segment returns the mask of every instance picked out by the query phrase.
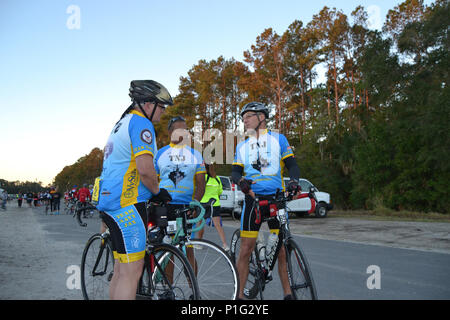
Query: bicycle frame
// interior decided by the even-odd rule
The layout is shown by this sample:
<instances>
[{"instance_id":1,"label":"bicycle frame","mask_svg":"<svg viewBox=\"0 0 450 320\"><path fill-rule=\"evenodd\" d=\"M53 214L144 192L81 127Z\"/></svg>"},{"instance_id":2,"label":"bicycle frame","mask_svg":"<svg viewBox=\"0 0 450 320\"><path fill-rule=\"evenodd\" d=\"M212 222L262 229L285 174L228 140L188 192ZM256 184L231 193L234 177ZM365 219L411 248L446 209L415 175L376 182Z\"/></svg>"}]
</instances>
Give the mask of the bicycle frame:
<instances>
[{"instance_id":1,"label":"bicycle frame","mask_svg":"<svg viewBox=\"0 0 450 320\"><path fill-rule=\"evenodd\" d=\"M262 222L267 222L273 220L278 220L280 224L280 230L278 235L278 239L275 252L271 260L267 262L267 270L264 264L265 261L261 261L259 257L259 252L257 252L255 247L255 258L258 265L259 272L262 271L263 279L265 285L272 280L272 276L273 270L277 261L279 253L282 247L287 248L288 241L292 238L286 213L287 213L287 203L288 199L292 197L292 194L285 195L283 191L278 190L272 202L267 201L267 205L270 206L270 204L276 204L277 207L276 212L269 217L260 218L257 214L257 219L262 219ZM257 198L255 198L255 204L257 212L260 214L260 200ZM262 299L262 290L260 290L261 297Z\"/></svg>"},{"instance_id":2,"label":"bicycle frame","mask_svg":"<svg viewBox=\"0 0 450 320\"><path fill-rule=\"evenodd\" d=\"M183 209L177 211L176 226L176 231L172 238L171 244L175 246L181 244L182 250L186 256L186 246L184 246L184 242L189 234L200 231L205 226L205 220L203 219L205 212L205 210L198 200L194 200L189 203L189 208ZM198 216L192 219L187 219L186 214L189 210L193 209L196 207L200 208L200 212ZM160 231L162 231L164 235L169 235L167 231L167 227L166 227ZM188 224L195 225L200 222L200 224L188 230Z\"/></svg>"},{"instance_id":3,"label":"bicycle frame","mask_svg":"<svg viewBox=\"0 0 450 320\"><path fill-rule=\"evenodd\" d=\"M102 257L103 253L103 252L107 246L103 245L102 245L93 268L92 273L93 276L102 276L106 274L106 270L108 265L109 260L109 254L106 255L106 262L105 260L103 271L97 272L96 271ZM101 234L102 241L107 242L107 241L111 242L110 238L109 233L105 232L106 233Z\"/></svg>"},{"instance_id":4,"label":"bicycle frame","mask_svg":"<svg viewBox=\"0 0 450 320\"><path fill-rule=\"evenodd\" d=\"M183 254L187 256L186 247L184 244L186 237L189 233L196 232L200 230L204 227L205 223L203 218L205 211L202 205L198 201L194 200L189 204L189 208L183 209L178 211L178 216L176 219L176 232L172 239L171 245L176 246L181 243L181 249ZM166 268L170 261L170 257L167 257L159 263L151 259L151 268L152 274L154 266L153 263L157 263L157 265L162 271ZM200 210L200 214L196 218L190 219L186 219L186 212L194 208L199 206ZM200 225L190 229L186 228L188 224L196 224L201 221ZM159 230L165 235L169 235L167 232L167 227ZM148 249L146 250L150 253L152 244L148 244Z\"/></svg>"}]
</instances>

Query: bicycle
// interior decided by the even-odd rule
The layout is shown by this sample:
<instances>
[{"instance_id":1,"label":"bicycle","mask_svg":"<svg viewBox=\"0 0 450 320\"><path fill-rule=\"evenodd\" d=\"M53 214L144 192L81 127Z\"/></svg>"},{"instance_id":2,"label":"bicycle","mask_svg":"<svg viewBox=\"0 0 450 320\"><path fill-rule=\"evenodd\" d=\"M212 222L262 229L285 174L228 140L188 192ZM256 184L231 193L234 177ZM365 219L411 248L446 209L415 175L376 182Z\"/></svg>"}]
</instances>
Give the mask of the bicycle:
<instances>
[{"instance_id":1,"label":"bicycle","mask_svg":"<svg viewBox=\"0 0 450 320\"><path fill-rule=\"evenodd\" d=\"M139 299L154 300L175 300L198 299L199 295L199 291L196 279L191 266L185 255L177 247L163 243L156 243L147 237L146 251L145 252L143 272L139 281L136 297ZM114 260L111 237L108 230L106 232L93 235L88 241L83 252L81 264L81 286L84 299L91 300L106 298L109 296L107 289L114 273ZM82 222L78 213L77 218L80 225L85 227L87 224Z\"/></svg>"},{"instance_id":2,"label":"bicycle","mask_svg":"<svg viewBox=\"0 0 450 320\"><path fill-rule=\"evenodd\" d=\"M191 208L188 208L175 210L176 221L168 221L167 226L156 230L155 226L150 229L152 236L162 241L167 236L171 237L171 244L177 246L187 257L193 267L197 280L200 291L200 299L205 300L235 300L238 294L239 280L238 273L234 263L225 250L215 243L204 239L192 239L191 235L204 227L205 222L202 218L204 213L200 213L195 219L188 219L187 216ZM200 225L194 227L200 220L202 221ZM213 202L207 204L212 206Z\"/></svg>"},{"instance_id":3,"label":"bicycle","mask_svg":"<svg viewBox=\"0 0 450 320\"><path fill-rule=\"evenodd\" d=\"M264 288L272 279L272 273L280 251L282 246L285 248L287 263L287 269L289 282L293 297L297 300L316 300L318 297L311 270L304 253L300 246L295 242L291 234L288 221L286 217L286 203L294 197L292 193L285 194L278 189L275 195L271 200L263 200L255 199L257 218L263 221L278 220L280 224L280 229L275 246L276 248L274 254L267 257L263 253L266 247L258 240L249 260L249 273L247 282L244 291L245 298L254 299L258 296L262 301ZM234 262L239 255L239 250L240 228L233 233L231 240L230 251ZM269 206L270 210L270 216L261 217L260 206ZM315 197L312 193L301 195L301 197Z\"/></svg>"},{"instance_id":4,"label":"bicycle","mask_svg":"<svg viewBox=\"0 0 450 320\"><path fill-rule=\"evenodd\" d=\"M77 208L77 200L72 198L68 200L68 201L65 205L64 209L64 213L68 215L70 214L74 215Z\"/></svg>"}]
</instances>

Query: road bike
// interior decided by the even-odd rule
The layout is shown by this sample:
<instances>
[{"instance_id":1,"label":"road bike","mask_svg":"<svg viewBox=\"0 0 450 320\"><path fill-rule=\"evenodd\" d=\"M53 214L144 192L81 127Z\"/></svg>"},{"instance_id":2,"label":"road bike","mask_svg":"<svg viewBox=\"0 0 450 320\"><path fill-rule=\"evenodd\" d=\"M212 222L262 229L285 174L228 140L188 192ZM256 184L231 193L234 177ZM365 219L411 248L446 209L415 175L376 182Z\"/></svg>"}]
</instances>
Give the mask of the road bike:
<instances>
[{"instance_id":1,"label":"road bike","mask_svg":"<svg viewBox=\"0 0 450 320\"><path fill-rule=\"evenodd\" d=\"M275 220L279 221L280 227L277 240L275 244L276 248L273 254L266 252L269 256L264 255L265 245L258 241L249 259L249 275L244 290L245 298L252 299L258 298L263 300L263 294L265 287L272 279L272 273L280 251L283 246L286 254L288 278L293 298L297 300L315 300L318 298L311 270L304 253L300 246L293 238L290 231L287 216L287 208L286 203L294 197L293 193L287 193L277 190L276 194L268 200L260 200L255 197L256 222ZM240 241L240 228L233 233L231 240L230 250L232 258L236 261L239 257ZM269 215L261 214L261 207L265 206L269 208ZM314 193L310 193L303 196L314 197Z\"/></svg>"},{"instance_id":2,"label":"road bike","mask_svg":"<svg viewBox=\"0 0 450 320\"><path fill-rule=\"evenodd\" d=\"M199 298L199 291L197 281L192 268L184 253L174 246L169 244L156 242L148 235L147 240L143 271L139 281L136 295L137 299L156 300L186 300L190 299L195 300ZM81 286L84 299L89 300L107 299L109 296L109 285L112 279L114 272L114 258L111 237L108 230L106 232L93 235L87 242L82 255L81 266ZM83 223L79 214L77 214L77 219L80 225L85 227L87 223ZM192 207L198 205L194 203Z\"/></svg>"},{"instance_id":3,"label":"road bike","mask_svg":"<svg viewBox=\"0 0 450 320\"><path fill-rule=\"evenodd\" d=\"M77 200L75 199L69 199L66 203L65 202L64 213L68 215L70 214L74 215L76 213L77 205Z\"/></svg>"},{"instance_id":4,"label":"road bike","mask_svg":"<svg viewBox=\"0 0 450 320\"><path fill-rule=\"evenodd\" d=\"M238 273L234 263L225 250L215 243L204 239L197 239L193 238L194 234L204 227L203 213L201 213L194 219L188 219L188 215L192 212L192 208L188 208L175 210L174 213L176 220L170 221L162 227L158 228L154 226L149 229L150 237L156 238L160 242L165 238L169 238L170 243L176 246L184 252L193 267L194 271L200 291L200 299L205 300L233 300L237 298L239 282ZM207 206L212 206L215 200L208 202ZM200 225L194 225L200 221Z\"/></svg>"}]
</instances>

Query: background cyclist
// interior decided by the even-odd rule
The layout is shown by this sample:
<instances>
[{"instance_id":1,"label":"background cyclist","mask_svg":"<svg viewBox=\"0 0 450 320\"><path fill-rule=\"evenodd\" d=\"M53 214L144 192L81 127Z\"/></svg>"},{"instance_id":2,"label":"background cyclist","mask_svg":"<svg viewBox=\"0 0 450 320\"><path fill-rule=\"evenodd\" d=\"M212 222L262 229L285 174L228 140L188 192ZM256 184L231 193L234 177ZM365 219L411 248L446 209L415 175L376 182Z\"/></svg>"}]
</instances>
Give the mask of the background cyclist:
<instances>
[{"instance_id":1,"label":"background cyclist","mask_svg":"<svg viewBox=\"0 0 450 320\"><path fill-rule=\"evenodd\" d=\"M220 179L216 174L214 164L211 164L206 164L206 173L207 171L205 186L205 192L203 197L201 201L203 206L205 207L205 214L204 218L206 219L208 225L213 225L216 229L222 242L222 246L224 250L229 254L230 250L227 244L224 230L223 230L220 212L221 207L220 200L220 196L223 192L223 188L222 183ZM198 232L198 238L201 239L203 238L204 228ZM208 204L213 198L215 201L212 207Z\"/></svg>"},{"instance_id":2,"label":"background cyclist","mask_svg":"<svg viewBox=\"0 0 450 320\"><path fill-rule=\"evenodd\" d=\"M255 209L255 195L261 200L270 199L276 193L277 189L284 189L283 176L283 168L285 167L289 170L290 180L288 184L288 189L298 191L298 182L300 171L286 137L281 134L267 130L266 120L269 116L269 110L264 104L257 102L252 102L245 105L241 113L245 128L250 137L236 146L235 159L232 168L232 180L238 184L245 195L245 199L241 219L241 244L237 267L240 278L240 287L239 298L244 298L243 291L248 277L249 267L249 258L255 246L261 222L257 223ZM283 288L285 299L292 299L291 291L288 279L285 250L282 246L278 258L278 266L280 278ZM280 228L278 221L269 221L269 230L278 234ZM268 207L262 213L267 213ZM277 246L281 246L280 240Z\"/></svg>"},{"instance_id":3,"label":"background cyclist","mask_svg":"<svg viewBox=\"0 0 450 320\"><path fill-rule=\"evenodd\" d=\"M81 187L77 194L78 201L80 202L79 207L82 211L83 217L86 218L86 209L85 209L87 205L90 200L91 196L91 194L88 188L86 183L84 183L82 189Z\"/></svg>"}]
</instances>

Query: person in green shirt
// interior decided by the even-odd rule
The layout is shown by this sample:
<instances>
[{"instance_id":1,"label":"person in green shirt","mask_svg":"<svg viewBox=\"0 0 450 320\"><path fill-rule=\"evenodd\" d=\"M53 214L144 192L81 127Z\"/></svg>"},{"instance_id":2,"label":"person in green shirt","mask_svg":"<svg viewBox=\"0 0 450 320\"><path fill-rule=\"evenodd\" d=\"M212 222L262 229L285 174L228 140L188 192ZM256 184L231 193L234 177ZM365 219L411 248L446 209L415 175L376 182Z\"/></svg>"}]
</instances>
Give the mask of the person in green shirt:
<instances>
[{"instance_id":1,"label":"person in green shirt","mask_svg":"<svg viewBox=\"0 0 450 320\"><path fill-rule=\"evenodd\" d=\"M212 222L218 233L223 245L223 248L228 254L230 249L227 244L224 231L221 223L220 208L220 200L219 196L223 193L223 187L220 178L216 176L214 164L206 164L206 182L204 195L200 202L202 203L206 210L204 218L206 219L210 218ZM203 238L204 228L198 232L198 238L201 239ZM211 208L210 202L213 198L215 201Z\"/></svg>"}]
</instances>

